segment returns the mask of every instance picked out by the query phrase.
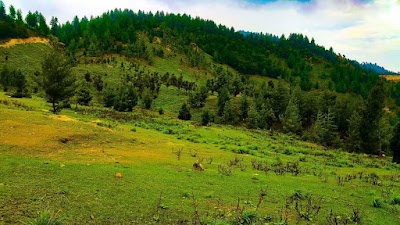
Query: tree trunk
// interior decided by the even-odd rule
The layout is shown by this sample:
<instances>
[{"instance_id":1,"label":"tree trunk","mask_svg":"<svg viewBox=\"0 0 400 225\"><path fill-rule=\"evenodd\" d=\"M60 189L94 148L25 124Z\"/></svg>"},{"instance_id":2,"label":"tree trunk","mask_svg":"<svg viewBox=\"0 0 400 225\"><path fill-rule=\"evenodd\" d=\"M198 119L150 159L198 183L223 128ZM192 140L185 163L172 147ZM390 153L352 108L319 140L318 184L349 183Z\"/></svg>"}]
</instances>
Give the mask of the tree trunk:
<instances>
[{"instance_id":1,"label":"tree trunk","mask_svg":"<svg viewBox=\"0 0 400 225\"><path fill-rule=\"evenodd\" d=\"M52 103L53 111L53 113L56 114L57 112L56 106L54 100Z\"/></svg>"}]
</instances>

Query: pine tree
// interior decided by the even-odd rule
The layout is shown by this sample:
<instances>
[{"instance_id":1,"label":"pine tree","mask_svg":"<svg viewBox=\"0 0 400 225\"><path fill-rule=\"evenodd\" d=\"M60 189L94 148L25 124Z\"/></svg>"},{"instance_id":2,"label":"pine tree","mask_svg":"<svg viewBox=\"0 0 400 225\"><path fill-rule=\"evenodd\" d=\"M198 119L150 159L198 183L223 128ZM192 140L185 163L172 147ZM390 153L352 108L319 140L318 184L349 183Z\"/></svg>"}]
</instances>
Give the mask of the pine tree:
<instances>
[{"instance_id":1,"label":"pine tree","mask_svg":"<svg viewBox=\"0 0 400 225\"><path fill-rule=\"evenodd\" d=\"M362 118L359 111L355 110L348 121L349 125L348 132L347 142L349 150L359 152L361 151L361 147L362 141L360 130L361 130Z\"/></svg>"},{"instance_id":2,"label":"pine tree","mask_svg":"<svg viewBox=\"0 0 400 225\"><path fill-rule=\"evenodd\" d=\"M11 72L7 66L8 65L5 65L2 70L0 74L0 83L2 86L4 91L7 92L12 80L12 76Z\"/></svg>"},{"instance_id":3,"label":"pine tree","mask_svg":"<svg viewBox=\"0 0 400 225\"><path fill-rule=\"evenodd\" d=\"M88 83L85 82L85 83L80 86L77 92L77 100L79 104L87 106L92 99L93 97L91 93L90 87Z\"/></svg>"},{"instance_id":4,"label":"pine tree","mask_svg":"<svg viewBox=\"0 0 400 225\"><path fill-rule=\"evenodd\" d=\"M288 104L289 96L289 92L287 88L284 85L282 81L280 81L276 87L275 87L273 92L272 95L273 104L272 104L276 117L278 117L284 113L287 108Z\"/></svg>"},{"instance_id":5,"label":"pine tree","mask_svg":"<svg viewBox=\"0 0 400 225\"><path fill-rule=\"evenodd\" d=\"M251 106L248 115L249 113L247 120L247 127L250 129L255 129L259 127L259 124L260 116L255 106Z\"/></svg>"},{"instance_id":6,"label":"pine tree","mask_svg":"<svg viewBox=\"0 0 400 225\"><path fill-rule=\"evenodd\" d=\"M205 106L206 100L208 96L208 90L206 86L201 86L198 91L197 91L194 93L189 95L189 99L188 101L191 107L194 108L201 108Z\"/></svg>"},{"instance_id":7,"label":"pine tree","mask_svg":"<svg viewBox=\"0 0 400 225\"><path fill-rule=\"evenodd\" d=\"M53 50L53 52L46 56L42 65L43 81L42 83L43 87L42 87L46 94L47 100L52 103L53 113L57 113L60 109L58 105L61 102L68 99L74 95L75 89L75 77L71 73L70 67L65 57L57 51Z\"/></svg>"},{"instance_id":8,"label":"pine tree","mask_svg":"<svg viewBox=\"0 0 400 225\"><path fill-rule=\"evenodd\" d=\"M209 125L212 122L214 122L214 116L209 110L205 110L202 114L201 117L202 125L205 126Z\"/></svg>"},{"instance_id":9,"label":"pine tree","mask_svg":"<svg viewBox=\"0 0 400 225\"><path fill-rule=\"evenodd\" d=\"M247 119L249 111L249 102L246 95L243 95L241 98L240 107L239 116L240 114L240 119L243 121Z\"/></svg>"},{"instance_id":10,"label":"pine tree","mask_svg":"<svg viewBox=\"0 0 400 225\"><path fill-rule=\"evenodd\" d=\"M393 137L390 144L390 148L393 153L393 162L399 164L400 164L400 123L396 126Z\"/></svg>"},{"instance_id":11,"label":"pine tree","mask_svg":"<svg viewBox=\"0 0 400 225\"><path fill-rule=\"evenodd\" d=\"M328 111L326 114L320 111L318 112L317 117L317 118L311 129L311 130L308 135L311 140L321 144L328 147L333 145L337 142L338 138L337 127L334 123L334 114L333 114L331 109L328 109Z\"/></svg>"},{"instance_id":12,"label":"pine tree","mask_svg":"<svg viewBox=\"0 0 400 225\"><path fill-rule=\"evenodd\" d=\"M10 5L9 10L9 15L12 20L16 20L16 10L14 6L12 5Z\"/></svg>"},{"instance_id":13,"label":"pine tree","mask_svg":"<svg viewBox=\"0 0 400 225\"><path fill-rule=\"evenodd\" d=\"M224 123L229 124L234 124L236 122L235 119L234 113L232 108L230 100L226 102L224 107L223 114L222 118Z\"/></svg>"},{"instance_id":14,"label":"pine tree","mask_svg":"<svg viewBox=\"0 0 400 225\"><path fill-rule=\"evenodd\" d=\"M388 115L386 114L383 115L379 123L379 127L380 141L381 147L380 145L381 152L379 153L385 153L389 151L390 149L390 142L393 137L394 133L393 134L394 130L393 127L390 123L390 119Z\"/></svg>"},{"instance_id":15,"label":"pine tree","mask_svg":"<svg viewBox=\"0 0 400 225\"><path fill-rule=\"evenodd\" d=\"M385 95L386 97L385 89L383 81L378 81L375 85L371 90L369 95L363 117L361 128L361 132L360 132L362 140L362 151L371 154L379 154L381 150L381 143L379 131L379 124L383 114L383 110L385 105Z\"/></svg>"},{"instance_id":16,"label":"pine tree","mask_svg":"<svg viewBox=\"0 0 400 225\"><path fill-rule=\"evenodd\" d=\"M16 90L12 97L20 98L29 96L27 86L27 82L24 74L19 70L18 71L14 71L14 77L13 82L16 88Z\"/></svg>"},{"instance_id":17,"label":"pine tree","mask_svg":"<svg viewBox=\"0 0 400 225\"><path fill-rule=\"evenodd\" d=\"M121 112L131 112L136 105L137 105L138 99L138 95L136 90L132 84L128 84L119 88L114 100L114 109Z\"/></svg>"},{"instance_id":18,"label":"pine tree","mask_svg":"<svg viewBox=\"0 0 400 225\"><path fill-rule=\"evenodd\" d=\"M178 118L182 120L190 120L191 118L191 114L189 109L185 103L184 103L179 111Z\"/></svg>"},{"instance_id":19,"label":"pine tree","mask_svg":"<svg viewBox=\"0 0 400 225\"><path fill-rule=\"evenodd\" d=\"M149 88L145 88L143 93L142 96L142 102L145 109L150 109L154 100L154 97L152 92Z\"/></svg>"},{"instance_id":20,"label":"pine tree","mask_svg":"<svg viewBox=\"0 0 400 225\"><path fill-rule=\"evenodd\" d=\"M224 114L224 110L226 102L228 102L230 99L228 88L224 87L219 91L218 96L218 115L221 116Z\"/></svg>"},{"instance_id":21,"label":"pine tree","mask_svg":"<svg viewBox=\"0 0 400 225\"><path fill-rule=\"evenodd\" d=\"M292 96L283 115L279 117L282 123L283 127L284 132L299 133L301 130L301 119L296 96Z\"/></svg>"},{"instance_id":22,"label":"pine tree","mask_svg":"<svg viewBox=\"0 0 400 225\"><path fill-rule=\"evenodd\" d=\"M263 104L262 107L261 111L259 112L258 127L262 129L270 129L275 122L276 122L276 118L274 112L272 108L269 104Z\"/></svg>"},{"instance_id":23,"label":"pine tree","mask_svg":"<svg viewBox=\"0 0 400 225\"><path fill-rule=\"evenodd\" d=\"M2 0L0 0L0 20L2 20L6 19L7 15L6 16L5 6Z\"/></svg>"}]
</instances>

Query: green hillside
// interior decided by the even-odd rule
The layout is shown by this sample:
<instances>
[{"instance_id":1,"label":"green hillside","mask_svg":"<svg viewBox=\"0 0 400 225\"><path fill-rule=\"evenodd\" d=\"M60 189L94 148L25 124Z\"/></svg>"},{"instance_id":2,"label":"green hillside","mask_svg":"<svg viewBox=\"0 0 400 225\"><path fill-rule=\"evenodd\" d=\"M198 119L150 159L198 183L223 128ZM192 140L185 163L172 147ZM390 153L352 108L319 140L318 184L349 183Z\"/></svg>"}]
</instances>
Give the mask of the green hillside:
<instances>
[{"instance_id":1,"label":"green hillside","mask_svg":"<svg viewBox=\"0 0 400 225\"><path fill-rule=\"evenodd\" d=\"M0 12L0 31L16 24L31 36L37 34L48 37L48 44L31 43L0 46L0 194L0 224L380 224L397 225L400 218L400 126L397 119L400 86L384 80L358 63L317 44L302 34L293 34L288 37L236 31L208 20L181 15L114 10L92 18L78 18L60 25L54 17L49 28L39 12L31 13L32 24ZM10 33L1 43L11 40L6 38L26 36Z\"/></svg>"}]
</instances>

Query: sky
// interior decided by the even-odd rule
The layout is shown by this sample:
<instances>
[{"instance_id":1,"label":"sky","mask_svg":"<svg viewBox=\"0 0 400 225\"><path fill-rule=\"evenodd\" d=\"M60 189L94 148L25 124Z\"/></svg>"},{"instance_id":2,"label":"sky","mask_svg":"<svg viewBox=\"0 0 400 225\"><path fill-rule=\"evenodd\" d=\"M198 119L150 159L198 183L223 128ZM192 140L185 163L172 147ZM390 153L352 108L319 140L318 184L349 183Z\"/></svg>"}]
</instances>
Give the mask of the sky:
<instances>
[{"instance_id":1,"label":"sky","mask_svg":"<svg viewBox=\"0 0 400 225\"><path fill-rule=\"evenodd\" d=\"M287 36L291 33L302 33L316 40L317 44L325 46L326 48L333 47L334 51L343 55L350 59L354 59L360 62L373 62L395 72L400 71L400 0L70 0L66 1L54 0L3 0L6 6L12 5L23 10L24 16L29 10L42 12L49 22L51 16L57 16L60 22L71 21L76 14L80 17L87 16L87 17L100 15L104 12L115 8L150 11L161 11L173 13L185 13L214 21L239 30L268 33L280 36L282 33Z\"/></svg>"}]
</instances>

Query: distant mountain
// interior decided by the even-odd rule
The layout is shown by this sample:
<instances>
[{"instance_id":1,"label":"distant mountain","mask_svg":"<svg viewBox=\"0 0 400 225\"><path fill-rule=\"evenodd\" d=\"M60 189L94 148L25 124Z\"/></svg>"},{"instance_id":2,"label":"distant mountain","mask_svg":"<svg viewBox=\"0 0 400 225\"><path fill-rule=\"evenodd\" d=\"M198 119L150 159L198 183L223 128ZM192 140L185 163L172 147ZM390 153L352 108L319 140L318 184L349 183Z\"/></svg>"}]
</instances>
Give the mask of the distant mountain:
<instances>
[{"instance_id":1,"label":"distant mountain","mask_svg":"<svg viewBox=\"0 0 400 225\"><path fill-rule=\"evenodd\" d=\"M363 67L367 70L369 70L376 73L383 75L397 75L397 73L390 71L381 66L380 66L375 63L367 63L365 62L360 65Z\"/></svg>"}]
</instances>

